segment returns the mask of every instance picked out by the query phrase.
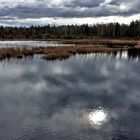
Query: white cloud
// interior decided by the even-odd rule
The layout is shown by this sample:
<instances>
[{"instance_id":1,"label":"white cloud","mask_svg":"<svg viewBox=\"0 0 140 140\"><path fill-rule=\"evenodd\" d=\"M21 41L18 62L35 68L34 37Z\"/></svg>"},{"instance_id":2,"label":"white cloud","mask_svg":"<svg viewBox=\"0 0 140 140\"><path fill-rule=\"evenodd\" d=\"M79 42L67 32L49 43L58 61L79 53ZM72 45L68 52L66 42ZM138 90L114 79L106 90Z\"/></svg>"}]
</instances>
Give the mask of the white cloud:
<instances>
[{"instance_id":1,"label":"white cloud","mask_svg":"<svg viewBox=\"0 0 140 140\"><path fill-rule=\"evenodd\" d=\"M84 24L92 24L103 23L118 22L122 24L122 23L127 24L128 24L133 20L135 20L140 19L140 14L136 14L138 15L129 16L129 17L111 16L105 17L87 18L60 18L62 17L58 18L33 18L21 19L15 18L6 20L6 23L4 18L4 20L0 20L1 25L8 26L22 26L23 24L23 26L40 25L45 25L49 24L54 25L70 25L75 24L79 25Z\"/></svg>"}]
</instances>

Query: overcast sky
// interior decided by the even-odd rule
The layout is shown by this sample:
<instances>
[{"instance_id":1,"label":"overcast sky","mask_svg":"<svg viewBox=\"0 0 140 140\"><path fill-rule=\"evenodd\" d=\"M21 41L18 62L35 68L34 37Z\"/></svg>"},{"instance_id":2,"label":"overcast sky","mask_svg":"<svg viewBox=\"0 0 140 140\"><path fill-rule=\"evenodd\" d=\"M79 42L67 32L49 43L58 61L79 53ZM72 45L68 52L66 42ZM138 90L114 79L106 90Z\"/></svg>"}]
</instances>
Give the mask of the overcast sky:
<instances>
[{"instance_id":1,"label":"overcast sky","mask_svg":"<svg viewBox=\"0 0 140 140\"><path fill-rule=\"evenodd\" d=\"M33 25L56 24L58 25L63 24L87 24L112 22L116 22L125 23L127 24L132 20L140 19L140 0L0 0L0 24L3 25L20 26L20 25L24 26Z\"/></svg>"}]
</instances>

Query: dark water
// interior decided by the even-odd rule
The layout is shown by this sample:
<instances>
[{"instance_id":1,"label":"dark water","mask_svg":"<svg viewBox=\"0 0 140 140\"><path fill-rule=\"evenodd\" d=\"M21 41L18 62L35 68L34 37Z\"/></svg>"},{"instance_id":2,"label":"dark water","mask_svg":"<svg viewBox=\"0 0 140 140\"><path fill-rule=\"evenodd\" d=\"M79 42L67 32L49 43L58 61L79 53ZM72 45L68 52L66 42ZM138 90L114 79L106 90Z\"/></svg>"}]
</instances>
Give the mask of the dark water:
<instances>
[{"instance_id":1,"label":"dark water","mask_svg":"<svg viewBox=\"0 0 140 140\"><path fill-rule=\"evenodd\" d=\"M35 56L35 58L30 58L22 60L16 60L4 61L0 63L0 140L139 140L140 138L140 62L140 58L138 57L136 52L132 53L123 52L122 54L101 54L77 55L63 61L47 61L40 59L40 56Z\"/></svg>"}]
</instances>

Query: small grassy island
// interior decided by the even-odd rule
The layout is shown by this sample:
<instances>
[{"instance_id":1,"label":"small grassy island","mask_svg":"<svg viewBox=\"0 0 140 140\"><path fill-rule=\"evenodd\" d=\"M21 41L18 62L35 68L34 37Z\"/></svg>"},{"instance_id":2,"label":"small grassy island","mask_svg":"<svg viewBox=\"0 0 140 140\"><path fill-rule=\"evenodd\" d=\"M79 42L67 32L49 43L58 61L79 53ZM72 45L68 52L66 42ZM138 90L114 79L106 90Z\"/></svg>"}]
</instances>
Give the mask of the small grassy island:
<instances>
[{"instance_id":1,"label":"small grassy island","mask_svg":"<svg viewBox=\"0 0 140 140\"><path fill-rule=\"evenodd\" d=\"M66 41L69 43L73 43L77 44L74 46L64 47L65 46L51 47L42 47L24 48L0 48L0 60L8 59L12 58L16 58L21 59L28 56L32 56L36 54L41 54L43 59L49 60L62 59L68 58L73 55L78 54L97 53L110 53L114 52L127 50L131 49L135 49L135 48L139 49L140 47L140 41L130 40L132 41L120 40L101 39L97 39L89 40L90 39L84 40L62 40L61 38L61 41Z\"/></svg>"}]
</instances>

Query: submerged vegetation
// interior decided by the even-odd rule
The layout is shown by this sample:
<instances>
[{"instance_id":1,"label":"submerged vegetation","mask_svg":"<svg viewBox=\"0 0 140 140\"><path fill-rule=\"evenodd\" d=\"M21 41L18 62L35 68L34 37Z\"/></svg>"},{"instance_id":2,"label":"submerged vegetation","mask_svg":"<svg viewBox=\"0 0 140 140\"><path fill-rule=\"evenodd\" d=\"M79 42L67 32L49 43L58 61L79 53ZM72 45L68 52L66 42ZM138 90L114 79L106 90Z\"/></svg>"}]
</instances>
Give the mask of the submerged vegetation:
<instances>
[{"instance_id":1,"label":"submerged vegetation","mask_svg":"<svg viewBox=\"0 0 140 140\"><path fill-rule=\"evenodd\" d=\"M109 53L126 50L138 48L140 48L140 42L138 41L127 41L129 42L124 41L114 40L110 41L106 40L95 40L92 42L84 41L87 43L85 44L79 40L79 44L78 44L74 46L64 47L65 46L53 47L42 47L24 48L0 48L0 60L8 59L12 58L16 58L21 59L28 56L32 56L35 54L41 54L43 59L50 60L59 59L63 59L68 58L73 55L78 54L96 53Z\"/></svg>"},{"instance_id":2,"label":"submerged vegetation","mask_svg":"<svg viewBox=\"0 0 140 140\"><path fill-rule=\"evenodd\" d=\"M0 39L44 39L55 38L59 39L63 38L67 39L92 38L126 38L140 39L140 21L138 20L136 21L132 21L129 25L116 23L103 24L87 25L71 25L53 26L49 25L45 26L40 26L22 27L5 27L1 26L0 29Z\"/></svg>"}]
</instances>

